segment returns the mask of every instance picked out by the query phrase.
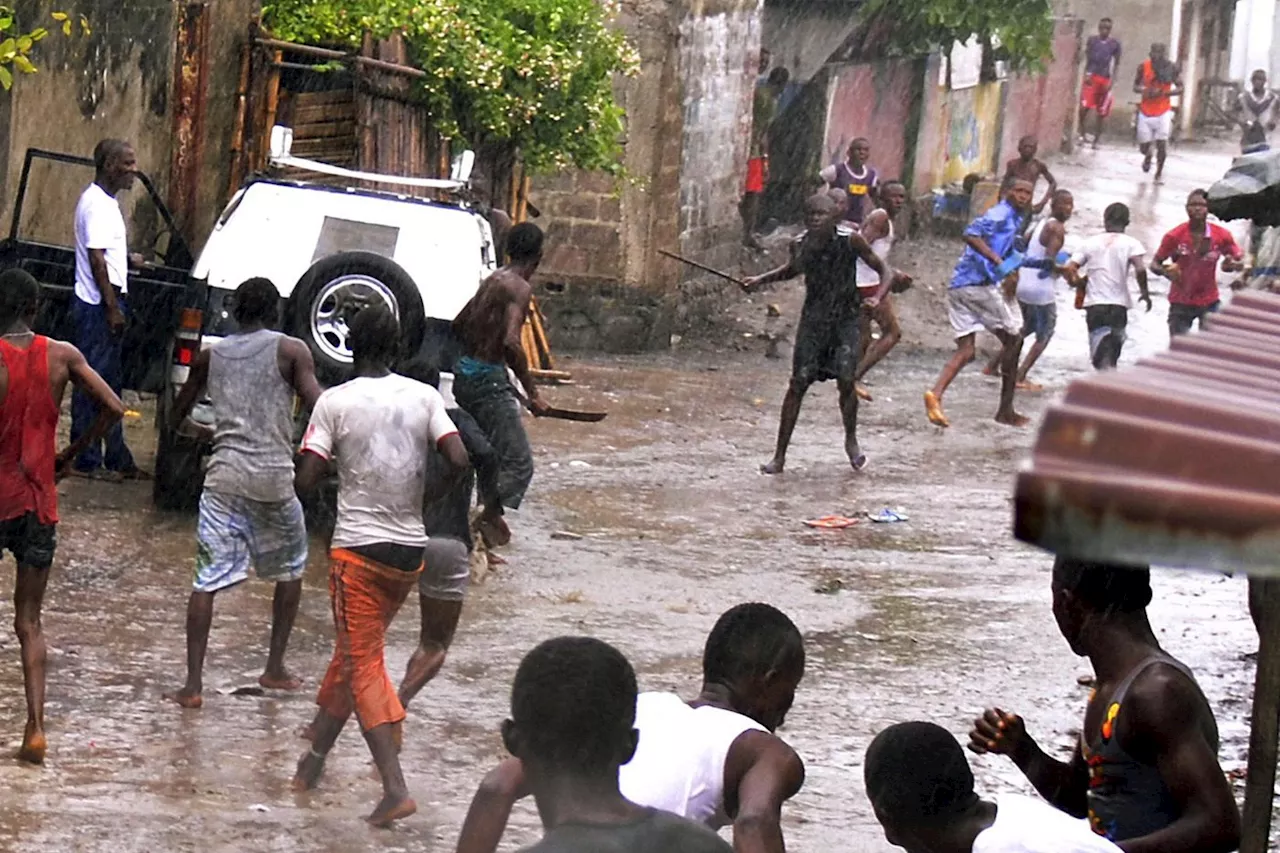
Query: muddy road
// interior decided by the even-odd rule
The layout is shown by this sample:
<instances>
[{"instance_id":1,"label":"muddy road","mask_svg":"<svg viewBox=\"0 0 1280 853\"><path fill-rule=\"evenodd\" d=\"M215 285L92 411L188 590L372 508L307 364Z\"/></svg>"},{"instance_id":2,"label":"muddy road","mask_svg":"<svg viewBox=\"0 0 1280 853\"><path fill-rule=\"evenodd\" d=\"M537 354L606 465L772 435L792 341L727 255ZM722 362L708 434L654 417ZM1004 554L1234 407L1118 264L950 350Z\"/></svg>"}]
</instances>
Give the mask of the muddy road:
<instances>
[{"instance_id":1,"label":"muddy road","mask_svg":"<svg viewBox=\"0 0 1280 853\"><path fill-rule=\"evenodd\" d=\"M502 752L497 731L518 657L542 638L585 632L615 643L634 661L643 689L697 690L702 641L720 612L741 600L770 600L792 616L805 634L810 666L783 734L807 761L808 783L784 814L792 850L888 850L861 789L861 760L867 742L886 723L932 719L963 735L972 716L990 703L1022 713L1044 745L1068 751L1087 695L1076 679L1088 670L1059 637L1049 609L1049 558L1009 536L1011 479L1034 434L994 425L995 383L969 370L949 393L950 432L928 426L919 400L942 355L895 353L871 378L876 401L863 409L863 443L872 465L855 475L842 458L834 387L817 387L806 401L785 475L770 478L756 472L771 451L787 362L740 355L566 361L579 384L548 391L555 400L610 408L603 424L531 423L539 471L504 566L473 590L445 672L411 706L405 732L405 770L421 811L391 831L369 830L360 819L378 797L367 750L353 727L343 734L317 792L297 797L287 789L332 638L323 555L314 549L288 664L307 681L299 693L240 698L230 691L256 682L266 652L271 588L255 582L219 596L207 665L205 708L182 712L159 697L182 680L184 610L194 563L194 517L154 512L145 484L64 483L60 547L44 614L50 652L48 722L51 752L43 769L0 762L0 850L450 851L475 784ZM1226 769L1243 768L1252 667L1241 655L1256 648L1242 581L1207 575L1159 573L1152 619L1168 649L1195 668L1219 716ZM16 638L0 634L0 727L16 747L24 718ZM853 514L901 506L911 521L828 532L808 530L802 520L831 513ZM417 607L406 609L391 630L388 661L398 677L416 640ZM975 759L982 790L1030 790L1006 760ZM506 850L537 836L532 805L517 807ZM1048 357L1045 376L1058 390L1080 367L1080 358ZM144 416L128 426L134 447L152 447ZM1045 398L1027 399L1026 412L1038 415Z\"/></svg>"}]
</instances>

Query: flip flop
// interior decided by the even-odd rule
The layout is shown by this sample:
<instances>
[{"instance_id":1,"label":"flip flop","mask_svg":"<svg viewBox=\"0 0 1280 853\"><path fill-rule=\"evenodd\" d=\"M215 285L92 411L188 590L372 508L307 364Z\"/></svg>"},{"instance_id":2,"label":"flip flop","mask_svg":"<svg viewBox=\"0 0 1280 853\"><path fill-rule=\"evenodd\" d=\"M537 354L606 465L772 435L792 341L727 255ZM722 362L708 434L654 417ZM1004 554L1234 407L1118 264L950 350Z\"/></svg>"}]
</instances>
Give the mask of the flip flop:
<instances>
[{"instance_id":1,"label":"flip flop","mask_svg":"<svg viewBox=\"0 0 1280 853\"><path fill-rule=\"evenodd\" d=\"M891 523L904 522L909 520L909 516L903 512L886 507L886 508L874 513L868 511L867 516L871 521L878 523Z\"/></svg>"},{"instance_id":2,"label":"flip flop","mask_svg":"<svg viewBox=\"0 0 1280 853\"><path fill-rule=\"evenodd\" d=\"M806 520L802 523L808 527L818 529L828 529L833 530L846 529L859 523L858 519L837 515L828 515L820 518Z\"/></svg>"}]
</instances>

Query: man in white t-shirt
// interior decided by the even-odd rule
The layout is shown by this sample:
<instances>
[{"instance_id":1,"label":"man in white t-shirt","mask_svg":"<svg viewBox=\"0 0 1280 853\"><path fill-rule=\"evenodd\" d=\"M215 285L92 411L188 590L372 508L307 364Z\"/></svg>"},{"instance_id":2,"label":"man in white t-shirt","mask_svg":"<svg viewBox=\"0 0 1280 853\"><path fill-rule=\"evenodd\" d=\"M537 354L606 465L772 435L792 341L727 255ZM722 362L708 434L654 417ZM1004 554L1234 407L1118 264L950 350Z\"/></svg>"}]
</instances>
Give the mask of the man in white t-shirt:
<instances>
[{"instance_id":1,"label":"man in white t-shirt","mask_svg":"<svg viewBox=\"0 0 1280 853\"><path fill-rule=\"evenodd\" d=\"M1075 279L1084 271L1084 299L1091 357L1094 367L1099 370L1115 368L1125 341L1128 313L1133 304L1128 284L1129 270L1133 270L1142 300L1148 313L1152 307L1144 261L1145 249L1137 239L1125 233L1130 217L1129 207L1121 203L1114 203L1106 208L1104 215L1105 232L1087 239L1073 256L1068 265L1068 277Z\"/></svg>"},{"instance_id":2,"label":"man in white t-shirt","mask_svg":"<svg viewBox=\"0 0 1280 853\"><path fill-rule=\"evenodd\" d=\"M867 794L889 842L911 853L1119 853L1120 847L1093 832L1085 820L1074 818L1038 799L1019 795L998 795L993 801L980 799L974 790L974 776L957 739L944 729L928 722L899 723L881 732L867 749L864 771Z\"/></svg>"},{"instance_id":3,"label":"man in white t-shirt","mask_svg":"<svg viewBox=\"0 0 1280 853\"><path fill-rule=\"evenodd\" d=\"M74 342L93 369L97 371L118 396L123 388L122 340L128 314L126 300L129 259L125 221L116 197L119 192L133 188L136 175L136 157L132 146L120 140L108 139L100 141L94 150L95 180L82 192L75 211L75 290L70 308L75 330ZM105 454L102 442L94 441L75 459L74 470L83 475L97 475L103 468L111 479L138 478L139 472L124 439L122 427L118 422L105 437ZM71 442L90 429L98 415L97 405L88 395L77 391L72 400Z\"/></svg>"},{"instance_id":4,"label":"man in white t-shirt","mask_svg":"<svg viewBox=\"0 0 1280 853\"><path fill-rule=\"evenodd\" d=\"M406 714L386 670L384 654L385 631L424 570L423 552L428 540L422 517L429 451L438 449L455 473L469 468L468 455L437 389L390 371L400 349L400 326L392 313L380 304L360 311L349 325L353 357L353 378L324 392L317 401L302 443L295 487L301 496L315 491L332 463L338 474L337 520L331 543L330 587L336 632L335 651L316 700L319 710L309 729L313 747L298 761L294 790L309 790L318 783L328 753L351 714L355 712L383 784L384 796L367 820L375 826L386 826L417 811L407 789L399 761L400 728ZM450 570L443 562L424 571Z\"/></svg>"}]
</instances>

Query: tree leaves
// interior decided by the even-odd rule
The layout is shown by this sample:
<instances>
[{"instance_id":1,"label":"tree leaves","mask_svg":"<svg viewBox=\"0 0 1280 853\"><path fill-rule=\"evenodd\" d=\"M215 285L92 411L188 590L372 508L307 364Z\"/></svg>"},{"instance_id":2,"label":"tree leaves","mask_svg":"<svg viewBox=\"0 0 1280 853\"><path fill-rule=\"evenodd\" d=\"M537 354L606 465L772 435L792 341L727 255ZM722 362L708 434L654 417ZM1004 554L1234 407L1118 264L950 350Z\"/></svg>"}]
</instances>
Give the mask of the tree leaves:
<instances>
[{"instance_id":1,"label":"tree leaves","mask_svg":"<svg viewBox=\"0 0 1280 853\"><path fill-rule=\"evenodd\" d=\"M38 27L27 33L13 36L0 43L0 88L7 91L12 87L14 81L13 72L9 66L25 74L36 74L38 69L28 56L36 44L48 36L49 32L46 28ZM14 13L11 7L0 5L0 33L12 30L15 23ZM61 22L64 35L70 36L74 30L70 16L64 12L54 12L50 15L55 22ZM82 15L79 20L82 35L86 36L90 34L89 21Z\"/></svg>"},{"instance_id":2,"label":"tree leaves","mask_svg":"<svg viewBox=\"0 0 1280 853\"><path fill-rule=\"evenodd\" d=\"M947 54L953 45L977 36L992 50L995 57L1005 61L1012 69L1039 68L1052 54L1053 21L1051 0L896 0L866 0L861 13L868 30L868 45L881 39L890 52L908 55L920 55L939 48Z\"/></svg>"},{"instance_id":3,"label":"tree leaves","mask_svg":"<svg viewBox=\"0 0 1280 853\"><path fill-rule=\"evenodd\" d=\"M617 10L596 0L272 0L263 6L264 22L279 38L356 49L367 31L380 38L399 32L404 36L413 64L428 73L419 89L441 131L474 146L490 141L519 147L526 165L537 171L567 166L619 170L624 114L613 94L614 76L638 71L639 56L612 23Z\"/></svg>"}]
</instances>

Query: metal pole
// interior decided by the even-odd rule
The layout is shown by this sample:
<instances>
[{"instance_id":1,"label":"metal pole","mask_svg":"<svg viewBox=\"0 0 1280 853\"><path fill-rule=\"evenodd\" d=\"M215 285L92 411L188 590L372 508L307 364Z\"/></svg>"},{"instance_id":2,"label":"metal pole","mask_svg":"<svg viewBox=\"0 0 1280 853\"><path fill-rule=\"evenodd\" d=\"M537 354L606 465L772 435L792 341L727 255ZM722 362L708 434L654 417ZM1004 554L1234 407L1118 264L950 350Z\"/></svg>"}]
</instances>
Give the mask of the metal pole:
<instances>
[{"instance_id":1,"label":"metal pole","mask_svg":"<svg viewBox=\"0 0 1280 853\"><path fill-rule=\"evenodd\" d=\"M1277 739L1280 734L1280 579L1250 578L1250 608L1258 630L1260 643L1254 692L1240 853L1267 853L1269 840L1277 762Z\"/></svg>"}]
</instances>

